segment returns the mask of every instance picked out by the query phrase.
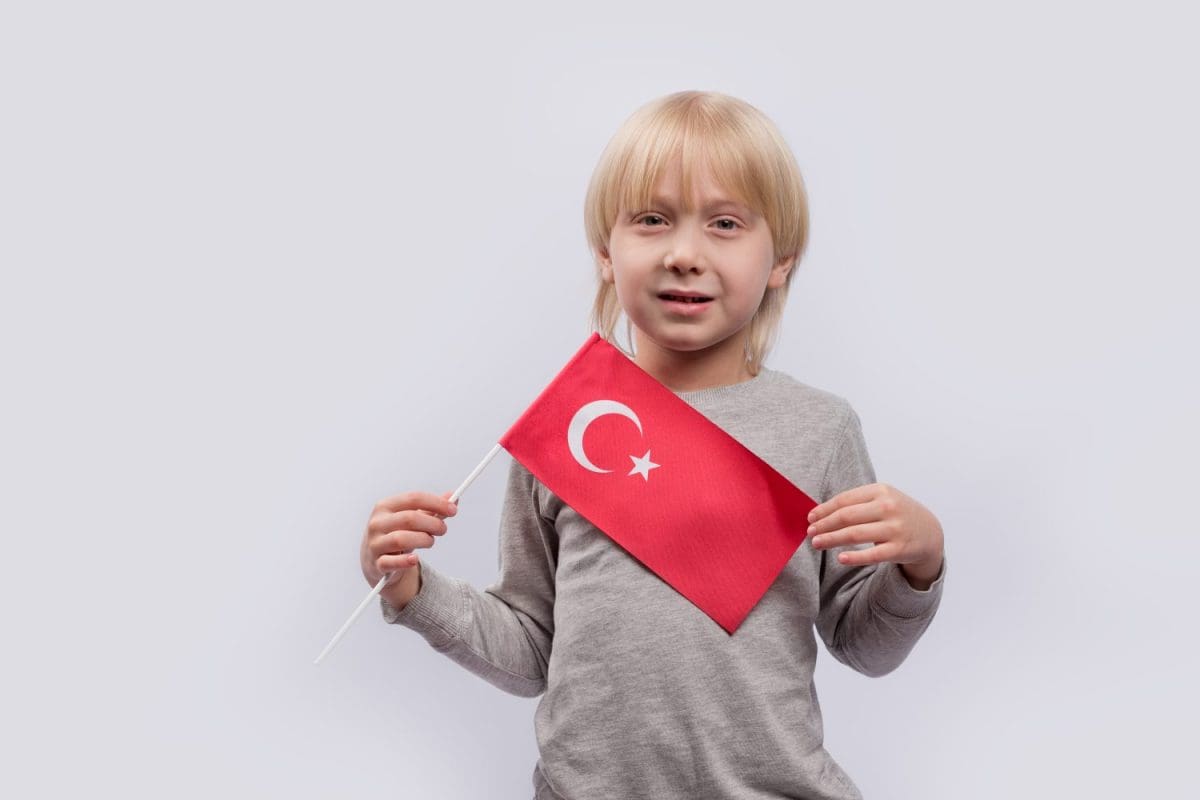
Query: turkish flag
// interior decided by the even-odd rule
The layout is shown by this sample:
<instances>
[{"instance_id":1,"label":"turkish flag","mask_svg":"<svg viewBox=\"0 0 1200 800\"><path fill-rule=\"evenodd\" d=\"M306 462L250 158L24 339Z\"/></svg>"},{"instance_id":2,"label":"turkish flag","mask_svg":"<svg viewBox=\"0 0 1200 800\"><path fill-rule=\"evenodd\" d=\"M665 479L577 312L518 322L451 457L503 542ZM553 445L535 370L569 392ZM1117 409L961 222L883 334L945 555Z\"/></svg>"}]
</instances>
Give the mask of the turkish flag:
<instances>
[{"instance_id":1,"label":"turkish flag","mask_svg":"<svg viewBox=\"0 0 1200 800\"><path fill-rule=\"evenodd\" d=\"M732 634L780 573L806 535L808 514L817 504L781 474L635 364L619 350L594 333L498 442L556 495Z\"/></svg>"}]
</instances>

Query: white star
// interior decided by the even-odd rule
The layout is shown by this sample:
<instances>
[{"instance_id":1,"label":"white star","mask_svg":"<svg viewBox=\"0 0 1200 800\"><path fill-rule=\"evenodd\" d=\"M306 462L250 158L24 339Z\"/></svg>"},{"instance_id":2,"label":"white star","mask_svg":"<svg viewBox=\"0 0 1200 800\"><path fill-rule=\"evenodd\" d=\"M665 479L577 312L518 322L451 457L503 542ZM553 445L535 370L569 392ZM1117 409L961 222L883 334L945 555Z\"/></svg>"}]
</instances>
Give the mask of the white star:
<instances>
[{"instance_id":1,"label":"white star","mask_svg":"<svg viewBox=\"0 0 1200 800\"><path fill-rule=\"evenodd\" d=\"M641 457L629 456L635 465L628 475L631 476L639 473L648 483L648 477L650 470L657 468L661 465L653 463L650 459L650 452L648 449L644 456Z\"/></svg>"}]
</instances>

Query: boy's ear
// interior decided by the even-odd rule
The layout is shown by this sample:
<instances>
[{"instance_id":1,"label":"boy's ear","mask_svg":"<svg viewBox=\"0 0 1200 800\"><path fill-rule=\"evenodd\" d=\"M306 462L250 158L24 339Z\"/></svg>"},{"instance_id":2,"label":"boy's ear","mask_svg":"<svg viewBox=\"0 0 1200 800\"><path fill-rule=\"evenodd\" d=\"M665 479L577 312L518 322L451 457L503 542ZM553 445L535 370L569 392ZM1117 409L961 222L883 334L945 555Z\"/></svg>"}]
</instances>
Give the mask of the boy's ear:
<instances>
[{"instance_id":1,"label":"boy's ear","mask_svg":"<svg viewBox=\"0 0 1200 800\"><path fill-rule=\"evenodd\" d=\"M790 254L778 259L773 266L769 275L767 288L779 288L785 285L788 274L794 266L796 261L796 254Z\"/></svg>"},{"instance_id":2,"label":"boy's ear","mask_svg":"<svg viewBox=\"0 0 1200 800\"><path fill-rule=\"evenodd\" d=\"M603 282L613 284L613 277L611 259L607 250L602 249L597 253L597 258L600 269L600 275Z\"/></svg>"}]
</instances>

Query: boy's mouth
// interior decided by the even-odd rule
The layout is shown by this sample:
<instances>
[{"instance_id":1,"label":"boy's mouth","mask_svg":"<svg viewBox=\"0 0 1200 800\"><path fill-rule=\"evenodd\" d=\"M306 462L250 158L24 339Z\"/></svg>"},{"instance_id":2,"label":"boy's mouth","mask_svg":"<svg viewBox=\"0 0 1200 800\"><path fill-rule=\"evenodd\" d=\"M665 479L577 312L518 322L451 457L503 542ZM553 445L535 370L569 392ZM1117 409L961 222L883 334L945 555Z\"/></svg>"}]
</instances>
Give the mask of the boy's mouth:
<instances>
[{"instance_id":1,"label":"boy's mouth","mask_svg":"<svg viewBox=\"0 0 1200 800\"><path fill-rule=\"evenodd\" d=\"M682 295L667 293L660 293L658 297L664 300L676 302L695 303L702 303L711 301L712 298L700 295Z\"/></svg>"}]
</instances>

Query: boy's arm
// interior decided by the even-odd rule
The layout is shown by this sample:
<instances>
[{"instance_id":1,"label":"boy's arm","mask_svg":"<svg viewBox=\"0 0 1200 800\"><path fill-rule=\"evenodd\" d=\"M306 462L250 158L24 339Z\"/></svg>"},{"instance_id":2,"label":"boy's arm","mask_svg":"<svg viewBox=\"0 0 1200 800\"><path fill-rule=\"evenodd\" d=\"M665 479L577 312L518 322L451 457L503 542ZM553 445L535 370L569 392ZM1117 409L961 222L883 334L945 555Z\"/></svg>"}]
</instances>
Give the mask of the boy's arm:
<instances>
[{"instance_id":1,"label":"boy's arm","mask_svg":"<svg viewBox=\"0 0 1200 800\"><path fill-rule=\"evenodd\" d=\"M500 689L519 696L536 696L544 691L553 635L554 572L557 558L557 534L551 521L540 516L534 476L516 461L511 462L500 525L499 546L500 575L495 583L483 591L438 571L422 559L419 592L399 611L381 599L384 620L416 630L437 650Z\"/></svg>"},{"instance_id":2,"label":"boy's arm","mask_svg":"<svg viewBox=\"0 0 1200 800\"><path fill-rule=\"evenodd\" d=\"M883 676L900 665L933 619L940 601L945 570L944 560L937 574L929 577L931 581L925 590L913 588L899 565L889 562L863 566L842 565L837 559L837 549L820 551L820 608L816 626L830 653L841 662L868 676ZM875 476L862 433L859 416L849 406L842 433L827 470L822 502L848 489L875 482Z\"/></svg>"}]
</instances>

